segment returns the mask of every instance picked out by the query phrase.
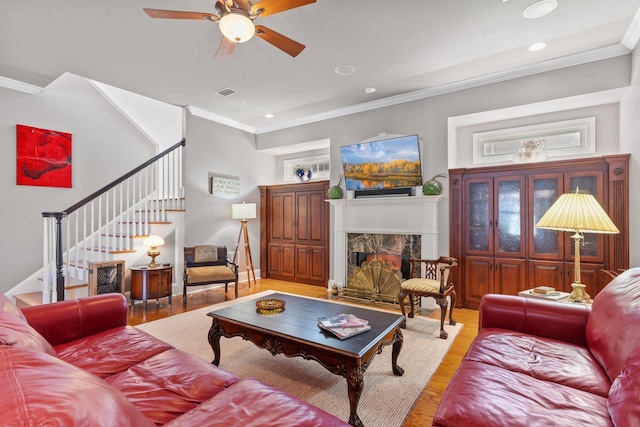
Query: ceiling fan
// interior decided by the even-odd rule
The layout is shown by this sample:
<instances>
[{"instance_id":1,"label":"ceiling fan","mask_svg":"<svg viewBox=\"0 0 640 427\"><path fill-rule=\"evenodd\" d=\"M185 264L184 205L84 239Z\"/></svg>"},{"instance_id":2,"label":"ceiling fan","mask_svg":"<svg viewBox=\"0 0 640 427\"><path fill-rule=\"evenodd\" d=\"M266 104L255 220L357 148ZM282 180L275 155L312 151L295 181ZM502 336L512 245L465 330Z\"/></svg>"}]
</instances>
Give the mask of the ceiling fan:
<instances>
[{"instance_id":1,"label":"ceiling fan","mask_svg":"<svg viewBox=\"0 0 640 427\"><path fill-rule=\"evenodd\" d=\"M262 0L253 4L248 0L216 0L215 5L216 13L194 12L166 10L145 8L143 9L151 18L176 19L205 20L219 23L223 37L215 56L216 59L230 59L233 54L236 44L244 42L252 38L254 34L264 40L293 57L297 56L303 50L305 46L279 33L261 25L255 25L254 21L257 17L272 15L284 11L317 2L314 0Z\"/></svg>"}]
</instances>

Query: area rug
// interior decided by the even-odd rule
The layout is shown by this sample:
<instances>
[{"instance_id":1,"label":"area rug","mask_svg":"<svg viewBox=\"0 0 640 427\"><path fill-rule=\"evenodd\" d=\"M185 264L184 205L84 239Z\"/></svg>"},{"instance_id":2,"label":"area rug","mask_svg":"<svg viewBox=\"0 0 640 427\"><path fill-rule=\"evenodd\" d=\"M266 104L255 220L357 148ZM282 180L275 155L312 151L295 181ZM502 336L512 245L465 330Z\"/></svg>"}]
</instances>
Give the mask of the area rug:
<instances>
[{"instance_id":1,"label":"area rug","mask_svg":"<svg viewBox=\"0 0 640 427\"><path fill-rule=\"evenodd\" d=\"M391 368L391 347L387 346L373 360L364 375L364 388L358 407L358 414L366 427L401 427L408 415L461 329L461 324L453 326L444 324L450 336L445 340L439 338L439 322L432 319L418 317L407 320L407 328L402 330L404 338L403 346L397 362L406 372L400 377L393 375ZM240 377L253 377L304 400L344 420L349 419L349 403L345 378L332 374L315 361L287 357L281 354L274 356L237 336L229 339L222 337L221 342L221 356L220 367ZM206 338L212 321L205 313L249 299L260 298L274 291L263 292L140 325L139 328L176 347L209 361L213 359L213 352Z\"/></svg>"}]
</instances>

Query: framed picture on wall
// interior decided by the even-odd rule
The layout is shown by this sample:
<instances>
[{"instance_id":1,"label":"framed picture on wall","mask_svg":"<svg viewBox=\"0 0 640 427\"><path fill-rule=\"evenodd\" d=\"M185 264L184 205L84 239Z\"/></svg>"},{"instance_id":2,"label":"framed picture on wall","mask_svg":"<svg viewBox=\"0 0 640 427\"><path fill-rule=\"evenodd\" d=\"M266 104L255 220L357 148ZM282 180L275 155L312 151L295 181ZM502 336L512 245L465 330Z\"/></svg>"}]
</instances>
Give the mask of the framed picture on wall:
<instances>
[{"instance_id":1,"label":"framed picture on wall","mask_svg":"<svg viewBox=\"0 0 640 427\"><path fill-rule=\"evenodd\" d=\"M17 156L16 185L42 186L72 188L72 135L69 133L32 127L18 124L16 126Z\"/></svg>"}]
</instances>

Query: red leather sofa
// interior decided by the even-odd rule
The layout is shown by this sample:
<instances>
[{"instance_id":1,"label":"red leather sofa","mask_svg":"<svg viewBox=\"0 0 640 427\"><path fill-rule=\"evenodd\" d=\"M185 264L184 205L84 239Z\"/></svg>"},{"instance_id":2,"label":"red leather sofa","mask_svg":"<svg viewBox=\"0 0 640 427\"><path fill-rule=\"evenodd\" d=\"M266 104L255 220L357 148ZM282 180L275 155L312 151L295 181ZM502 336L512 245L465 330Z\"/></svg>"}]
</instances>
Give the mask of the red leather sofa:
<instances>
[{"instance_id":1,"label":"red leather sofa","mask_svg":"<svg viewBox=\"0 0 640 427\"><path fill-rule=\"evenodd\" d=\"M183 426L344 426L348 424L320 409L253 379L241 379L199 358L177 349L134 327L127 326L127 302L121 294L107 294L27 308L20 311L5 295L0 294L0 426L88 426L141 427L158 425Z\"/></svg>"},{"instance_id":2,"label":"red leather sofa","mask_svg":"<svg viewBox=\"0 0 640 427\"><path fill-rule=\"evenodd\" d=\"M546 426L612 426L623 427L640 426L640 267L620 274L595 297L592 305L552 302L538 299L501 295L484 295L479 314L479 332L444 393L433 421L433 426Z\"/></svg>"}]
</instances>

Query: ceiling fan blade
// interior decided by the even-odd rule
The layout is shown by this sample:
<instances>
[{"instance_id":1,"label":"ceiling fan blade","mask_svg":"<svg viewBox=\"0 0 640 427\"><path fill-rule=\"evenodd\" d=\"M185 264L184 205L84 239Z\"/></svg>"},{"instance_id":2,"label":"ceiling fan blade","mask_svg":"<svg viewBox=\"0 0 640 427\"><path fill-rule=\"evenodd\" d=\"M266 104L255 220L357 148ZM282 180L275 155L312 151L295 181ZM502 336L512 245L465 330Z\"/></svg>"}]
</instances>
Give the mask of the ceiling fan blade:
<instances>
[{"instance_id":1,"label":"ceiling fan blade","mask_svg":"<svg viewBox=\"0 0 640 427\"><path fill-rule=\"evenodd\" d=\"M307 5L316 2L316 0L262 0L255 4L251 8L251 14L256 14L260 9L264 10L260 13L260 16L266 16L274 14L291 9Z\"/></svg>"},{"instance_id":2,"label":"ceiling fan blade","mask_svg":"<svg viewBox=\"0 0 640 427\"><path fill-rule=\"evenodd\" d=\"M221 42L215 55L215 59L231 59L233 55L235 49L236 43L230 40L223 36Z\"/></svg>"},{"instance_id":3,"label":"ceiling fan blade","mask_svg":"<svg viewBox=\"0 0 640 427\"><path fill-rule=\"evenodd\" d=\"M157 9L143 8L146 14L152 18L173 19L182 19L201 20L218 21L219 17L215 14L200 12L177 11L171 10L165 10Z\"/></svg>"},{"instance_id":4,"label":"ceiling fan blade","mask_svg":"<svg viewBox=\"0 0 640 427\"><path fill-rule=\"evenodd\" d=\"M261 25L257 25L255 35L264 40L293 57L295 57L305 49L305 46L279 33Z\"/></svg>"}]
</instances>

